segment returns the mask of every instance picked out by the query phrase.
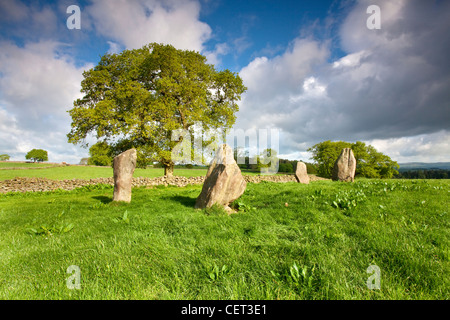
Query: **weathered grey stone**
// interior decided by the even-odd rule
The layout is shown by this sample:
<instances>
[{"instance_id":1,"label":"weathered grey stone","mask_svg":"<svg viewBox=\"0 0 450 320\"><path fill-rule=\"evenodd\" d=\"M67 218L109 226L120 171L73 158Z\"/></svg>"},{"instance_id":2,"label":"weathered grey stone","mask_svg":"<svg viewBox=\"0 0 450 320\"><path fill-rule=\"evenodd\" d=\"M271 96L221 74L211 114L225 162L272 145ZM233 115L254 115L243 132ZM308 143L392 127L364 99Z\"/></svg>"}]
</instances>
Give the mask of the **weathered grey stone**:
<instances>
[{"instance_id":1,"label":"weathered grey stone","mask_svg":"<svg viewBox=\"0 0 450 320\"><path fill-rule=\"evenodd\" d=\"M354 180L356 168L356 160L354 156L353 152L351 148L344 148L335 163L333 168L332 175L332 180L337 181L344 181L349 182L349 181L353 182Z\"/></svg>"},{"instance_id":2,"label":"weathered grey stone","mask_svg":"<svg viewBox=\"0 0 450 320\"><path fill-rule=\"evenodd\" d=\"M237 164L233 157L233 150L227 144L223 144L218 149L214 158L211 162L203 184L202 190L196 201L195 208L205 208L210 207L216 203L223 206L228 212L232 212L232 210L229 206L232 202L240 197L244 193L247 183L243 177Z\"/></svg>"},{"instance_id":3,"label":"weathered grey stone","mask_svg":"<svg viewBox=\"0 0 450 320\"><path fill-rule=\"evenodd\" d=\"M132 181L134 171L136 166L137 154L136 149L133 148L122 153L115 157L113 161L114 175L114 186L113 201L121 201L130 202L131 200Z\"/></svg>"},{"instance_id":4,"label":"weathered grey stone","mask_svg":"<svg viewBox=\"0 0 450 320\"><path fill-rule=\"evenodd\" d=\"M295 175L297 182L305 184L309 184L310 180L310 179L307 173L307 168L305 163L301 162L297 162L296 171L295 170Z\"/></svg>"}]
</instances>

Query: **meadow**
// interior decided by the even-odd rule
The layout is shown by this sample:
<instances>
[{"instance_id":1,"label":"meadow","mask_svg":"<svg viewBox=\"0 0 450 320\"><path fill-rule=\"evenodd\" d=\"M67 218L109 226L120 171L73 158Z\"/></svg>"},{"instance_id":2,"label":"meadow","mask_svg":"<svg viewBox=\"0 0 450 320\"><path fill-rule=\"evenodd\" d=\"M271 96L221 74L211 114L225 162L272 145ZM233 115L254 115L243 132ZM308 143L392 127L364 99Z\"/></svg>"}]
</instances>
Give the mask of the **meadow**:
<instances>
[{"instance_id":1,"label":"meadow","mask_svg":"<svg viewBox=\"0 0 450 320\"><path fill-rule=\"evenodd\" d=\"M54 180L88 179L113 177L113 169L110 167L84 166L56 166L58 167L46 168L29 167L28 169L20 170L6 169L0 170L0 181L3 180L13 179L17 177L35 177L46 178ZM164 176L164 168L152 168L144 169L136 168L134 175L136 177L148 177L150 178ZM207 169L191 169L177 168L175 172L176 175L185 176L202 176L206 175Z\"/></svg>"},{"instance_id":2,"label":"meadow","mask_svg":"<svg viewBox=\"0 0 450 320\"><path fill-rule=\"evenodd\" d=\"M132 203L112 203L113 187L105 185L91 186L69 191L0 194L0 299L229 299L287 300L294 299L449 299L449 180L379 180L359 179L353 183L315 181L308 184L262 182L258 184L249 183L245 192L233 205L237 213L229 216L219 207L202 210L194 209L195 200L201 191L201 186L134 188ZM369 289L367 268L373 264L380 269L380 289ZM69 289L67 268L74 265L80 269L80 289ZM187 175L201 173L187 169L174 173ZM72 167L35 170L49 172Z\"/></svg>"}]
</instances>

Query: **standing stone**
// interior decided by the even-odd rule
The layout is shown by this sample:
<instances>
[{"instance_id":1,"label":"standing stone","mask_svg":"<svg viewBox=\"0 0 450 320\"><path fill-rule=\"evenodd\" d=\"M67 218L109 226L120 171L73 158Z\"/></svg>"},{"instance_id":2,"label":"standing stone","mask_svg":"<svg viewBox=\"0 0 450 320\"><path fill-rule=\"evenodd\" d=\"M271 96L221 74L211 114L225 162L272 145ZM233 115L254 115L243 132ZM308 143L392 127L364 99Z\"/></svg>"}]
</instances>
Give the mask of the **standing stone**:
<instances>
[{"instance_id":1,"label":"standing stone","mask_svg":"<svg viewBox=\"0 0 450 320\"><path fill-rule=\"evenodd\" d=\"M296 171L295 170L295 175L297 182L305 184L309 184L310 180L310 179L307 173L307 168L305 163L301 162L297 162Z\"/></svg>"},{"instance_id":2,"label":"standing stone","mask_svg":"<svg viewBox=\"0 0 450 320\"><path fill-rule=\"evenodd\" d=\"M353 152L351 148L344 148L335 163L332 173L332 180L339 181L349 181L353 182L354 180L356 168L356 160L354 156Z\"/></svg>"},{"instance_id":3,"label":"standing stone","mask_svg":"<svg viewBox=\"0 0 450 320\"><path fill-rule=\"evenodd\" d=\"M218 149L214 158L211 162L203 184L202 190L196 201L195 208L203 208L210 207L216 203L225 207L225 210L231 214L232 210L229 206L232 202L240 197L244 192L247 184L242 175L240 169L233 157L233 150L227 144L223 144Z\"/></svg>"},{"instance_id":4,"label":"standing stone","mask_svg":"<svg viewBox=\"0 0 450 320\"><path fill-rule=\"evenodd\" d=\"M134 171L136 166L137 154L136 149L133 148L122 153L115 157L113 161L114 179L114 188L113 201L122 201L129 202L131 201L132 179Z\"/></svg>"}]
</instances>

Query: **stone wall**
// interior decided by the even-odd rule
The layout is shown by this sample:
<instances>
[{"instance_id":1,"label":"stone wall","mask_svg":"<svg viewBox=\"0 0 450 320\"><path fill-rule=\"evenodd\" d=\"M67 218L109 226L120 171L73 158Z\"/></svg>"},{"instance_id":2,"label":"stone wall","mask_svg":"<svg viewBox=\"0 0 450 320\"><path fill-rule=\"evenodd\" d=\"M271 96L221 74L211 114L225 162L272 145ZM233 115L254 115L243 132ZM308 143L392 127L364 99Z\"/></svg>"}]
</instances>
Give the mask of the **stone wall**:
<instances>
[{"instance_id":1,"label":"stone wall","mask_svg":"<svg viewBox=\"0 0 450 320\"><path fill-rule=\"evenodd\" d=\"M36 192L41 191L52 191L57 189L70 190L88 185L105 184L114 185L114 180L112 177L108 178L99 178L87 180L78 179L66 180L52 180L45 178L28 178L22 177L9 180L0 181L0 193L15 192L25 192L32 191ZM133 178L133 187L152 186L162 185L167 186L171 185L181 187L188 185L198 184L202 184L204 180L205 176L193 177L171 176L173 177L158 177L154 178L140 177ZM258 183L262 181L279 182L296 182L295 175L266 175L262 176L258 175L253 176L249 175L244 175L244 179L249 183ZM311 175L310 176L311 181L324 180L328 180Z\"/></svg>"}]
</instances>

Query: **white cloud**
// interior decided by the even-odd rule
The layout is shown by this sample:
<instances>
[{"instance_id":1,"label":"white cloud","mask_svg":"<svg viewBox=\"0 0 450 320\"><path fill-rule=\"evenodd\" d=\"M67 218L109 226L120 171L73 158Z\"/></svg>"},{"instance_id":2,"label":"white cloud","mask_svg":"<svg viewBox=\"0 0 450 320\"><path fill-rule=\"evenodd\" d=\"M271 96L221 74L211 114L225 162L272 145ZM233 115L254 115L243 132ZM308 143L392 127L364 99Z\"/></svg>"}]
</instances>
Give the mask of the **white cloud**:
<instances>
[{"instance_id":1,"label":"white cloud","mask_svg":"<svg viewBox=\"0 0 450 320\"><path fill-rule=\"evenodd\" d=\"M204 54L207 59L207 63L217 66L221 64L221 58L219 57L229 53L230 49L227 43L220 43L215 46L215 47L213 51L206 51L202 53Z\"/></svg>"},{"instance_id":2,"label":"white cloud","mask_svg":"<svg viewBox=\"0 0 450 320\"><path fill-rule=\"evenodd\" d=\"M293 97L297 97L304 92L304 87L305 81L316 66L324 62L328 55L328 51L326 47L321 45L317 42L305 39L296 39L291 45L283 54L270 59L266 57L257 57L239 72L248 90L244 95L240 107L237 126L245 128L255 126L263 128L270 125L281 126L284 124L280 121L276 121L277 115L281 120L285 114L290 114L296 106L289 101Z\"/></svg>"},{"instance_id":3,"label":"white cloud","mask_svg":"<svg viewBox=\"0 0 450 320\"><path fill-rule=\"evenodd\" d=\"M285 52L272 58L259 57L250 62L240 73L248 90L241 103L236 127L247 128L263 128L273 125L284 130L284 139L281 143L281 152L287 155L301 154L308 147L322 140L373 141L378 146L398 144L398 149L383 148L403 161L407 158L448 159L449 150L446 138L433 133L447 128L450 120L448 105L450 98L450 65L444 55L450 47L450 41L447 35L450 16L450 3L442 3L440 9L427 2L413 1L375 1L381 8L382 30L369 30L366 26L367 14L366 9L372 2L361 0L354 6L341 26L340 33L342 48L349 53L336 61L327 61L329 54L326 41L316 41L297 38ZM414 144L416 153L405 147ZM448 138L448 131L444 131L443 135Z\"/></svg>"},{"instance_id":4,"label":"white cloud","mask_svg":"<svg viewBox=\"0 0 450 320\"><path fill-rule=\"evenodd\" d=\"M155 0L146 1L142 0L131 1L121 0L112 1L108 0L95 0L93 4L87 7L86 11L92 18L92 22L99 33L116 41L131 49L139 48L146 44L153 42L171 44L180 49L187 49L191 50L202 51L204 42L210 38L212 32L210 26L200 21L199 22L200 6L199 2L191 0L185 1L181 1L173 0L169 1Z\"/></svg>"},{"instance_id":5,"label":"white cloud","mask_svg":"<svg viewBox=\"0 0 450 320\"><path fill-rule=\"evenodd\" d=\"M439 131L439 132L408 137L384 139L377 139L366 141L366 143L374 146L379 151L389 155L394 160L400 163L409 162L449 162L450 146L450 132L443 130Z\"/></svg>"},{"instance_id":6,"label":"white cloud","mask_svg":"<svg viewBox=\"0 0 450 320\"><path fill-rule=\"evenodd\" d=\"M75 67L73 60L64 54L62 44L51 41L44 41L36 43L27 43L23 48L10 43L0 43L0 97L0 126L1 132L0 149L10 154L13 159L24 160L24 154L33 148L42 148L48 150L49 154L56 155L50 161L57 159L63 160L73 151L65 136L70 130L70 117L66 111L72 108L74 99L81 97L80 88L81 90L82 71L92 66Z\"/></svg>"},{"instance_id":7,"label":"white cloud","mask_svg":"<svg viewBox=\"0 0 450 320\"><path fill-rule=\"evenodd\" d=\"M107 41L109 48L108 53L115 54L117 54L121 52L122 50L122 48L120 44L111 41Z\"/></svg>"}]
</instances>

